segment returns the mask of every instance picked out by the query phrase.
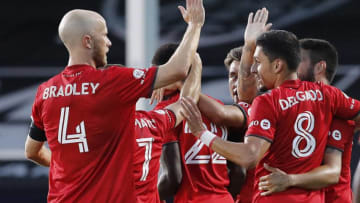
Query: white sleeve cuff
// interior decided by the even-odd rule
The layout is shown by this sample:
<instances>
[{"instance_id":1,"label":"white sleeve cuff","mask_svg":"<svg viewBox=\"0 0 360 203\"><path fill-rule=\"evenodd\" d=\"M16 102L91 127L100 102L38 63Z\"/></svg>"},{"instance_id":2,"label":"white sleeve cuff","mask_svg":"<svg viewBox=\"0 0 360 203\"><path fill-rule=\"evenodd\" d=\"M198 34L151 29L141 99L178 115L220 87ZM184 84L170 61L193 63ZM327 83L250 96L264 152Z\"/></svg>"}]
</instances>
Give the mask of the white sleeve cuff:
<instances>
[{"instance_id":1,"label":"white sleeve cuff","mask_svg":"<svg viewBox=\"0 0 360 203\"><path fill-rule=\"evenodd\" d=\"M210 147L210 145L212 142L217 136L214 134L207 130L205 131L201 134L200 139L206 146Z\"/></svg>"}]
</instances>

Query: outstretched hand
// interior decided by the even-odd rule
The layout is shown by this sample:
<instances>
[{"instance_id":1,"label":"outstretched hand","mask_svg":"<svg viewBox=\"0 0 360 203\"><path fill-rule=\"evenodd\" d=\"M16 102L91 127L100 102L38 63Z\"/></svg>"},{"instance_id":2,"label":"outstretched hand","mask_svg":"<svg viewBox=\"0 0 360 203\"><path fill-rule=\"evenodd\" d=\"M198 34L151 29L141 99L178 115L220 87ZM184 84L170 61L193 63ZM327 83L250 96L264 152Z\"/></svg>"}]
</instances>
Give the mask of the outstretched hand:
<instances>
[{"instance_id":1,"label":"outstretched hand","mask_svg":"<svg viewBox=\"0 0 360 203\"><path fill-rule=\"evenodd\" d=\"M158 103L161 102L164 96L165 88L158 88L160 89L153 90L150 100L150 105L151 105L154 103L155 99Z\"/></svg>"},{"instance_id":2,"label":"outstretched hand","mask_svg":"<svg viewBox=\"0 0 360 203\"><path fill-rule=\"evenodd\" d=\"M280 192L286 190L289 186L290 188L290 176L286 173L280 169L271 167L265 163L264 164L264 168L270 172L271 172L271 174L264 176L260 177L259 190L262 191L261 196L266 196L276 192Z\"/></svg>"},{"instance_id":3,"label":"outstretched hand","mask_svg":"<svg viewBox=\"0 0 360 203\"><path fill-rule=\"evenodd\" d=\"M182 109L180 112L181 115L185 118L192 133L194 135L198 138L205 129L202 123L202 119L201 114L197 106L197 105L191 98L187 97L183 97L182 99L181 97L181 103Z\"/></svg>"},{"instance_id":4,"label":"outstretched hand","mask_svg":"<svg viewBox=\"0 0 360 203\"><path fill-rule=\"evenodd\" d=\"M267 31L271 28L272 24L273 23L267 23L269 11L265 8L258 10L257 11L255 15L251 12L248 17L248 23L246 27L244 37L245 43L250 43L255 44L257 37L261 35L263 32Z\"/></svg>"},{"instance_id":5,"label":"outstretched hand","mask_svg":"<svg viewBox=\"0 0 360 203\"><path fill-rule=\"evenodd\" d=\"M180 11L182 15L185 22L189 24L191 23L198 24L202 26L204 24L205 18L205 10L203 6L203 0L186 0L186 9L182 6L178 6L178 8Z\"/></svg>"}]
</instances>

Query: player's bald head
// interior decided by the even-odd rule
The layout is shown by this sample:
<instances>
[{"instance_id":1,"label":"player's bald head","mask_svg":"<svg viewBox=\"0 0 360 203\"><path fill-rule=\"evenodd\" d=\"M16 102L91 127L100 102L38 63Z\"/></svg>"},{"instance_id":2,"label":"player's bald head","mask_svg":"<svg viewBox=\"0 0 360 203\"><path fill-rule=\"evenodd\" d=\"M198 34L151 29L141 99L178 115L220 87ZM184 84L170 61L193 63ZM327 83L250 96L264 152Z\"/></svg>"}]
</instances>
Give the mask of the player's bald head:
<instances>
[{"instance_id":1,"label":"player's bald head","mask_svg":"<svg viewBox=\"0 0 360 203\"><path fill-rule=\"evenodd\" d=\"M102 26L105 25L105 20L101 15L96 12L88 10L74 9L76 10L72 10L65 14L60 23L58 29L60 38L63 42L68 48L81 42L82 37L85 35L90 35Z\"/></svg>"}]
</instances>

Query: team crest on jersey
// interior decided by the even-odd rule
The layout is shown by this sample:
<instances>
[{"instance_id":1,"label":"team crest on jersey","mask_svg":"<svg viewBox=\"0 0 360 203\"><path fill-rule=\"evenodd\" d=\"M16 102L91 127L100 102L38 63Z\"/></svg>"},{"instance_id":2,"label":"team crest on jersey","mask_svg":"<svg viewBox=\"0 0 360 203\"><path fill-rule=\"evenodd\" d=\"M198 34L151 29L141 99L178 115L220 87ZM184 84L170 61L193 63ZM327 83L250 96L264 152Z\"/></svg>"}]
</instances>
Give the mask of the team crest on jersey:
<instances>
[{"instance_id":1,"label":"team crest on jersey","mask_svg":"<svg viewBox=\"0 0 360 203\"><path fill-rule=\"evenodd\" d=\"M260 125L263 130L267 130L270 129L271 125L269 120L267 119L263 119L262 121L261 119Z\"/></svg>"},{"instance_id":2,"label":"team crest on jersey","mask_svg":"<svg viewBox=\"0 0 360 203\"><path fill-rule=\"evenodd\" d=\"M342 136L340 131L338 130L334 130L332 133L333 140L334 139L338 141L340 141Z\"/></svg>"},{"instance_id":3,"label":"team crest on jersey","mask_svg":"<svg viewBox=\"0 0 360 203\"><path fill-rule=\"evenodd\" d=\"M143 77L145 73L144 72L143 70L135 69L134 68L133 74L134 78L139 79Z\"/></svg>"}]
</instances>

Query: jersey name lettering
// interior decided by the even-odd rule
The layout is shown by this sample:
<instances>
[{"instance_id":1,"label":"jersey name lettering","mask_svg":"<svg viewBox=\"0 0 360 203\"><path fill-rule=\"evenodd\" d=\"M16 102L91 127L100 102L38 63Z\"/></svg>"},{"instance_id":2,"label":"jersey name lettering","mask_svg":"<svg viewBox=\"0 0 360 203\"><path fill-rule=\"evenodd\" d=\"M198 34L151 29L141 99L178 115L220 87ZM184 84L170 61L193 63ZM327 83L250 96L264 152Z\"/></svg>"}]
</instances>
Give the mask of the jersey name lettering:
<instances>
[{"instance_id":1,"label":"jersey name lettering","mask_svg":"<svg viewBox=\"0 0 360 203\"><path fill-rule=\"evenodd\" d=\"M139 126L137 127L142 128L146 127L148 128L152 128L156 129L156 126L154 125L155 121L154 120L144 119L146 118L142 118L138 119L135 119L135 126Z\"/></svg>"},{"instance_id":2,"label":"jersey name lettering","mask_svg":"<svg viewBox=\"0 0 360 203\"><path fill-rule=\"evenodd\" d=\"M323 99L323 95L321 91L319 90L310 90L306 91L298 91L296 92L296 96L287 97L286 99L279 99L279 103L282 110L286 110L291 107L301 102L306 101L322 101Z\"/></svg>"},{"instance_id":3,"label":"jersey name lettering","mask_svg":"<svg viewBox=\"0 0 360 203\"><path fill-rule=\"evenodd\" d=\"M43 93L43 97L41 97L45 100L49 98L54 98L62 96L70 96L85 95L94 94L96 93L96 89L99 87L100 83L93 83L89 82L91 83L81 83L78 87L77 84L68 84L65 86L51 86L45 89Z\"/></svg>"}]
</instances>

